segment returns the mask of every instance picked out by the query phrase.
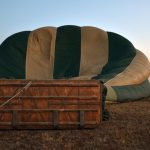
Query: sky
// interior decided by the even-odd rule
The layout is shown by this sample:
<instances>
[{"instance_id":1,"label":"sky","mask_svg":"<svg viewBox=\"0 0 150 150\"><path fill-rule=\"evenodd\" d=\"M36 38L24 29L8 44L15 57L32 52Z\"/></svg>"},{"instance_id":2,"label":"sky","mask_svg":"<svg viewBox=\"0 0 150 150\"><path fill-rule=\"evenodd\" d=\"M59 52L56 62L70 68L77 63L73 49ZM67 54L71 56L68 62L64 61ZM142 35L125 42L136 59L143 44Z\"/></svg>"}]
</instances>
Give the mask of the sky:
<instances>
[{"instance_id":1,"label":"sky","mask_svg":"<svg viewBox=\"0 0 150 150\"><path fill-rule=\"evenodd\" d=\"M41 27L48 26L74 25L85 26L94 26L103 29L103 30L115 32L122 35L131 41L135 47L145 53L150 61L150 0L0 0L0 44L6 38L12 34L22 31L29 30L33 30Z\"/></svg>"}]
</instances>

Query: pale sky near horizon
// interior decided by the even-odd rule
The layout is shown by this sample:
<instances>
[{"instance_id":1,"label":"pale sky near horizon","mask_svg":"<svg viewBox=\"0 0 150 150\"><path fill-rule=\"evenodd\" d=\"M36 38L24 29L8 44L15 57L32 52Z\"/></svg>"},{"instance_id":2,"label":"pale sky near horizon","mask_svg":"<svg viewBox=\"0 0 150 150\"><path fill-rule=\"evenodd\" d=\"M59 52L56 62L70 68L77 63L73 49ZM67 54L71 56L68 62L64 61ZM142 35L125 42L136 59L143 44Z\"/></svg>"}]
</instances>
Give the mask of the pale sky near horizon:
<instances>
[{"instance_id":1,"label":"pale sky near horizon","mask_svg":"<svg viewBox=\"0 0 150 150\"><path fill-rule=\"evenodd\" d=\"M55 26L68 25L91 26L95 26L103 29L109 31L115 32L122 35L131 41L135 47L145 53L150 61L150 4L150 0L89 0L31 0L1 0L0 7L0 44L6 38L12 34L22 31L29 30L33 30L45 26Z\"/></svg>"}]
</instances>

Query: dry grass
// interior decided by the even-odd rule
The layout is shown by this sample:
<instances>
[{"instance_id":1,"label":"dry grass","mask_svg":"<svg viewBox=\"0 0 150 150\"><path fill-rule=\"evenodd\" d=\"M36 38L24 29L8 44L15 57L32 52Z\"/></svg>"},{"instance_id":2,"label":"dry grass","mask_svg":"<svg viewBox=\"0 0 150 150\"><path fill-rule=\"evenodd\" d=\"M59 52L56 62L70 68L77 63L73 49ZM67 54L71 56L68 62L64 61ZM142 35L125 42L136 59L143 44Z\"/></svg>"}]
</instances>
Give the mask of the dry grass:
<instances>
[{"instance_id":1,"label":"dry grass","mask_svg":"<svg viewBox=\"0 0 150 150\"><path fill-rule=\"evenodd\" d=\"M27 149L38 150L63 149L67 150L74 149L81 149L86 150L90 149L97 150L95 149L110 150L150 150L150 98L132 102L117 104L111 104L107 105L107 109L108 109L111 115L110 120L102 123L98 128L91 130L64 130L60 131L48 130L38 130L32 131L27 130L21 131L0 131L0 150L10 150L17 149L21 150Z\"/></svg>"}]
</instances>

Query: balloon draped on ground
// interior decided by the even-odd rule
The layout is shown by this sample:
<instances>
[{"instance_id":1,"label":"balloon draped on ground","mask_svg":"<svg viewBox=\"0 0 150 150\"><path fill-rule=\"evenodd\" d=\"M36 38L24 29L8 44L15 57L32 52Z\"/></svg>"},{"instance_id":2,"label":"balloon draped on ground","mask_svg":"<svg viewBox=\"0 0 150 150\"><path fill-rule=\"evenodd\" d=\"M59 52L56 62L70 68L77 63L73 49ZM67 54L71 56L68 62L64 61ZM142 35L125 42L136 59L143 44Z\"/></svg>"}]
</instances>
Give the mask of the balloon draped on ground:
<instances>
[{"instance_id":1,"label":"balloon draped on ground","mask_svg":"<svg viewBox=\"0 0 150 150\"><path fill-rule=\"evenodd\" d=\"M70 25L55 27L45 27L37 29L33 31L25 31L14 34L6 39L0 46L0 78L13 79L11 78L20 79L49 80L58 79L88 80L98 80L103 81L106 86L108 90L107 95L107 101L115 102L117 101L121 102L127 100L132 100L150 96L150 82L147 80L150 75L150 63L146 56L142 52L135 48L131 42L127 39L120 35L112 32L108 32L98 28L89 26L84 26L82 27Z\"/></svg>"}]
</instances>

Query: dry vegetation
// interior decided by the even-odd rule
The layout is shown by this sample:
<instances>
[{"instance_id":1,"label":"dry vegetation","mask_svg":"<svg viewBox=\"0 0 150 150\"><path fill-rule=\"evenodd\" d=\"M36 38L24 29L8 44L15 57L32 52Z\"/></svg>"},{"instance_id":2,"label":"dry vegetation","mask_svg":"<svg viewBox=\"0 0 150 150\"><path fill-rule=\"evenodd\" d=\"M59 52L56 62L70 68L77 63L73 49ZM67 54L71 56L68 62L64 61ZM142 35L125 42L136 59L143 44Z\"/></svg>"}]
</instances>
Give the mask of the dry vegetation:
<instances>
[{"instance_id":1,"label":"dry vegetation","mask_svg":"<svg viewBox=\"0 0 150 150\"><path fill-rule=\"evenodd\" d=\"M132 102L117 104L111 104L107 105L107 109L108 109L111 115L110 120L102 123L98 128L91 130L64 130L60 131L56 130L39 130L9 131L0 131L0 150L10 150L17 149L21 150L27 149L38 150L63 149L68 150L73 149L86 150L90 149L114 150L150 150L150 98Z\"/></svg>"}]
</instances>

